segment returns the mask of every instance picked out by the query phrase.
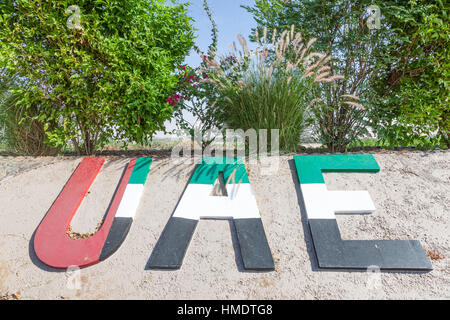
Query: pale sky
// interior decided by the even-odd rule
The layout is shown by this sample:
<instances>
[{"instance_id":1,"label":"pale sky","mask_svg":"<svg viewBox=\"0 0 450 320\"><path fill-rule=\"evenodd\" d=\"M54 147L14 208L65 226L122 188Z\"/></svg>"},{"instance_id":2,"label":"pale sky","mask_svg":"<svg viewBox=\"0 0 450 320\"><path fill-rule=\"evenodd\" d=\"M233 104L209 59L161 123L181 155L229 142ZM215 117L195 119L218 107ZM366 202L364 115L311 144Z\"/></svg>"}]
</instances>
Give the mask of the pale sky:
<instances>
[{"instance_id":1,"label":"pale sky","mask_svg":"<svg viewBox=\"0 0 450 320\"><path fill-rule=\"evenodd\" d=\"M253 5L255 0L208 0L210 8L218 28L218 55L225 54L230 50L229 45L237 41L237 34L244 36L247 40L252 28L257 26L251 15L244 9L239 6L244 5ZM203 0L180 0L181 3L185 3L190 2L189 11L190 16L195 20L193 24L197 30L195 33L196 37L195 43L202 51L206 51L211 42L211 24L203 8ZM200 62L200 57L192 50L191 54L186 58L185 63L194 67L198 66ZM176 128L175 123L166 122L166 126L167 130L172 130ZM158 133L154 138L161 138L165 137L162 133ZM253 45L249 43L249 48L252 49Z\"/></svg>"}]
</instances>

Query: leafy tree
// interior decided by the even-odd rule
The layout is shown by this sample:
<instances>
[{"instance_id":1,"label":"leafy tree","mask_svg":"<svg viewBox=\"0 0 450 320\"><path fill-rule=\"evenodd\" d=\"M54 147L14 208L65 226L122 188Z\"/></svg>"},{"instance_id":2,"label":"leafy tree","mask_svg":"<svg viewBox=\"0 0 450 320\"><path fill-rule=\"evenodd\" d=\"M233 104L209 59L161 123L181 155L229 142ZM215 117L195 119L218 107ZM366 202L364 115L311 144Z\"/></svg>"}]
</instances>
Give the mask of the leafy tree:
<instances>
[{"instance_id":1,"label":"leafy tree","mask_svg":"<svg viewBox=\"0 0 450 320\"><path fill-rule=\"evenodd\" d=\"M323 85L320 94L322 101L318 103L314 111L317 126L315 130L323 144L327 145L331 152L340 151L345 151L348 145L368 133L365 118L367 112L363 109L355 107L346 103L343 98L347 96L358 96L362 105L367 106L367 93L365 89L370 78L377 73L377 68L375 56L380 49L380 44L386 36L388 31L384 28L370 30L365 22L368 17L367 8L372 4L372 0L352 1L299 0L286 2L281 0L256 0L254 7L244 7L252 13L257 23L257 28L259 35L264 27L271 29L286 29L293 23L306 39L317 38L314 47L317 51L326 53L334 57L331 62L332 70L343 77L333 85Z\"/></svg>"},{"instance_id":2,"label":"leafy tree","mask_svg":"<svg viewBox=\"0 0 450 320\"><path fill-rule=\"evenodd\" d=\"M55 146L62 146L70 141L78 154L91 154L111 139L127 142L147 143L157 130L164 130L164 121L170 119L174 108L165 100L176 86L177 79L173 71L183 60L193 43L192 19L186 15L187 7L174 1L173 5L167 5L165 0L79 0L72 7L73 1L63 0L36 1L26 0L0 2L0 67L28 81L27 90L19 87L14 92L20 96L18 104L27 108L39 106L38 118L45 126L48 143Z\"/></svg>"},{"instance_id":3,"label":"leafy tree","mask_svg":"<svg viewBox=\"0 0 450 320\"><path fill-rule=\"evenodd\" d=\"M449 147L450 119L450 58L449 53L450 41L449 6L445 7L442 1L398 1L388 4L384 10L392 31L396 35L390 38L388 44L384 47L383 54L378 56L377 63L382 67L378 76L373 78L371 84L376 98L371 101L375 107L370 114L372 124L380 139L387 143L404 146L415 145L424 148L429 148L439 144L443 147Z\"/></svg>"},{"instance_id":4,"label":"leafy tree","mask_svg":"<svg viewBox=\"0 0 450 320\"><path fill-rule=\"evenodd\" d=\"M448 10L440 0L431 1L405 0L382 1L362 0L357 1L343 0L294 0L290 1L276 0L256 0L254 7L243 7L253 14L259 33L263 27L284 29L293 23L307 38L317 37L314 48L330 54L334 57L332 65L335 72L345 77L334 86L325 86L321 94L325 103L320 103L315 112L320 141L328 146L331 151L344 151L348 145L368 133L367 128L372 125L373 130L381 138L391 143L409 144L415 142L420 138L425 141L435 131L439 132L439 136L448 141L448 36ZM371 14L368 10L371 5L378 5L381 11L380 28L368 28L368 19ZM367 110L358 109L342 103L341 98L344 94L357 95Z\"/></svg>"}]
</instances>

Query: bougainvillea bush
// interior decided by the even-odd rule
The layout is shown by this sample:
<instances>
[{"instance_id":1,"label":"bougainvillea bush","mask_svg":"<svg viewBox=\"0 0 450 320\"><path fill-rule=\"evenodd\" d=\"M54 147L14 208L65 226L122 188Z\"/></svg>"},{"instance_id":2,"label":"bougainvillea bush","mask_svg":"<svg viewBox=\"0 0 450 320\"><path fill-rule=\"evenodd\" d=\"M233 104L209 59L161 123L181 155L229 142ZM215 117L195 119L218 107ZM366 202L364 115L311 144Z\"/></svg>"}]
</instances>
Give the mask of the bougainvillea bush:
<instances>
[{"instance_id":1,"label":"bougainvillea bush","mask_svg":"<svg viewBox=\"0 0 450 320\"><path fill-rule=\"evenodd\" d=\"M194 51L201 59L200 65L196 67L185 65L180 65L177 72L178 80L176 91L172 95L167 98L167 102L174 107L174 115L178 128L187 131L191 138L196 140L199 145L205 148L216 139L215 131L220 130L223 126L223 120L220 116L215 102L217 95L214 86L208 81L209 73L207 65L207 61L214 58L217 52L218 34L217 26L210 9L207 0L203 0L203 6L204 10L211 24L211 42L206 53L197 46L193 47Z\"/></svg>"},{"instance_id":2,"label":"bougainvillea bush","mask_svg":"<svg viewBox=\"0 0 450 320\"><path fill-rule=\"evenodd\" d=\"M172 117L173 108L166 100L176 87L177 78L174 72L176 67L181 64L193 44L193 27L185 5L176 3L167 5L165 0L79 0L75 2L66 0L33 1L25 0L0 2L0 66L27 82L27 90L17 89L15 93L20 96L18 102L22 107L38 106L39 113L37 117L45 126L48 144L62 146L70 142L79 154L90 154L109 140L143 143L148 142L156 131L164 129L164 122Z\"/></svg>"}]
</instances>

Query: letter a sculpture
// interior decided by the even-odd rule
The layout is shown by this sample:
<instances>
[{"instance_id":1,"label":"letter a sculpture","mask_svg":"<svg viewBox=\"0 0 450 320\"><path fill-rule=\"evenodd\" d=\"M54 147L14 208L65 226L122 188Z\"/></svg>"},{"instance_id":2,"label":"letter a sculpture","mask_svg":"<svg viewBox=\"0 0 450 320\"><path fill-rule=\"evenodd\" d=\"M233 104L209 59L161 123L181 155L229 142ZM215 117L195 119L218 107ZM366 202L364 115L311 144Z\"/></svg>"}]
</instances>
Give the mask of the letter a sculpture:
<instances>
[{"instance_id":1,"label":"letter a sculpture","mask_svg":"<svg viewBox=\"0 0 450 320\"><path fill-rule=\"evenodd\" d=\"M245 167L240 157L232 158L223 158L209 157L203 159L196 169L173 215L169 220L150 258L149 268L165 268L176 269L181 267L187 249L198 222L202 218L233 218L245 270L274 270L274 264L255 198L251 189ZM228 182L234 178L233 184L226 183L226 196L218 196L212 195L215 181L223 175L223 180Z\"/></svg>"}]
</instances>

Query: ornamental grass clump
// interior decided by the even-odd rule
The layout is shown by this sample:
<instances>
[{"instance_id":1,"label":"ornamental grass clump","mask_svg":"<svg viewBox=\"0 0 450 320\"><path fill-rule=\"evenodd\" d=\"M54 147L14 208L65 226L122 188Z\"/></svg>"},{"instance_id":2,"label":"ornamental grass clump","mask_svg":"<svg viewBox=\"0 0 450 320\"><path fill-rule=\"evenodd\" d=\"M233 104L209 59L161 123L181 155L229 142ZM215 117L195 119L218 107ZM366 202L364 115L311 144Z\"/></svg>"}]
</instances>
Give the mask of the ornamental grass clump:
<instances>
[{"instance_id":1,"label":"ornamental grass clump","mask_svg":"<svg viewBox=\"0 0 450 320\"><path fill-rule=\"evenodd\" d=\"M298 148L301 136L306 127L311 124L311 109L322 101L320 92L323 85L333 83L343 76L333 75L330 64L331 56L311 50L316 38L305 42L300 32L295 33L294 26L278 35L276 28L270 36L265 27L262 36L256 34L258 47L254 50L250 51L244 38L238 34L240 50L233 43L231 55L210 59L206 62L211 76L207 81L216 85L218 108L227 128L248 130L252 128L257 131L261 129L279 129L280 151L295 152ZM358 97L346 96L348 106L363 108L357 101Z\"/></svg>"}]
</instances>

